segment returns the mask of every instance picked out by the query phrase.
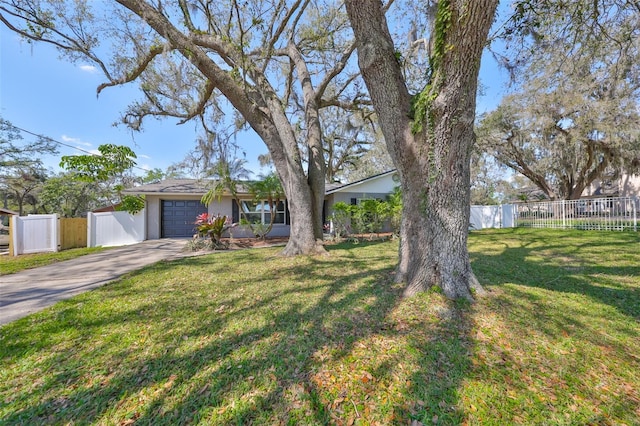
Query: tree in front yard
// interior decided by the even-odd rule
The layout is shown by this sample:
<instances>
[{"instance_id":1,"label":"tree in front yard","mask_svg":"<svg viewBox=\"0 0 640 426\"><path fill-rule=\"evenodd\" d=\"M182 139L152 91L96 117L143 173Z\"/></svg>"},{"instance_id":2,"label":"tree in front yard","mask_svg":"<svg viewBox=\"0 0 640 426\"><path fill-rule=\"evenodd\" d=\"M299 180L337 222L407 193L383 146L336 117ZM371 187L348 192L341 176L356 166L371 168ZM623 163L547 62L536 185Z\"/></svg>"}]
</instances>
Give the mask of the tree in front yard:
<instances>
[{"instance_id":1,"label":"tree in front yard","mask_svg":"<svg viewBox=\"0 0 640 426\"><path fill-rule=\"evenodd\" d=\"M282 253L286 255L323 253L322 211L325 192L325 163L319 110L328 105L348 107L359 99L362 91L354 84L358 73L344 73L355 47L347 21L340 4L331 0L274 2L258 0L181 1L167 2L135 0L96 3L86 0L21 0L0 0L0 21L29 40L54 44L67 58L89 60L102 70L108 81L98 87L98 92L109 87L138 81L144 98L130 106L122 120L133 129L140 129L146 117L177 117L182 124L194 119L208 126L224 110L234 110L237 128L251 128L264 142L283 186L292 220L290 240Z\"/></svg>"},{"instance_id":2,"label":"tree in front yard","mask_svg":"<svg viewBox=\"0 0 640 426\"><path fill-rule=\"evenodd\" d=\"M428 49L427 86L420 92L412 95L408 90L398 51L394 45L380 0L346 0L346 7L358 45L358 63L372 99L391 156L398 170L403 198L403 207L397 280L406 283L405 295L412 295L437 284L449 298L472 299L472 289L482 290L472 271L467 250L470 203L470 153L475 142L474 127L476 96L481 56L487 40L487 34L493 22L498 0L441 0L436 3L427 45Z\"/></svg>"},{"instance_id":3,"label":"tree in front yard","mask_svg":"<svg viewBox=\"0 0 640 426\"><path fill-rule=\"evenodd\" d=\"M638 3L613 0L525 3L511 22L527 29L525 33L515 30L509 33L512 45L526 44L521 56L512 60L517 66L509 68L514 72L515 88L511 94L505 97L497 108L482 119L478 133L479 146L499 162L526 177L550 199L578 199L589 186L598 181L617 179L622 174L634 174L640 171L640 43L640 13Z\"/></svg>"}]
</instances>

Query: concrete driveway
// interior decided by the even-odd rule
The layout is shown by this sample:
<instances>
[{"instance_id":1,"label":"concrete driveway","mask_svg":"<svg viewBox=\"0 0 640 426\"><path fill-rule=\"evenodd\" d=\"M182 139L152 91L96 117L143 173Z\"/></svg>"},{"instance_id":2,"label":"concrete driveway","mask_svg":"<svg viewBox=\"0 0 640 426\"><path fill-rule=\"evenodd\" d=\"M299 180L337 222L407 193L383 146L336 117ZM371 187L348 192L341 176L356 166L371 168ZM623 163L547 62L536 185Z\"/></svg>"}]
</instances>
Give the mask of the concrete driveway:
<instances>
[{"instance_id":1,"label":"concrete driveway","mask_svg":"<svg viewBox=\"0 0 640 426\"><path fill-rule=\"evenodd\" d=\"M193 252L180 252L188 240L184 239L163 239L146 241L138 244L108 249L102 252L83 256L70 260L23 271L13 274L0 276L0 325L5 324L81 293L108 283L127 273L162 260L193 255Z\"/></svg>"}]
</instances>

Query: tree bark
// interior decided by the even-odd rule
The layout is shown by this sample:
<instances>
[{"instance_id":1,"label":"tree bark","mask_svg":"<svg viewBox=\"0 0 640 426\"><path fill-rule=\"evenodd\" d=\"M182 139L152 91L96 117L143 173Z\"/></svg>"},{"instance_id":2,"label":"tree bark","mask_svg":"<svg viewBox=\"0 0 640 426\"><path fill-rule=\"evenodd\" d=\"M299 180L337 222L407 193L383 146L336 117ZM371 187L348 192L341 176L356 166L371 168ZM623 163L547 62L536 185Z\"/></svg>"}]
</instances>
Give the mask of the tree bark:
<instances>
[{"instance_id":1,"label":"tree bark","mask_svg":"<svg viewBox=\"0 0 640 426\"><path fill-rule=\"evenodd\" d=\"M467 250L467 239L470 210L470 153L475 140L473 128L478 75L481 56L497 5L497 0L441 0L439 6L448 8L449 22L431 35L434 43L444 43L436 64L432 56L431 85L424 94L431 100L428 104L421 130L415 133L412 129L411 97L407 90L382 8L381 0L346 0L347 11L358 45L358 63L372 98L389 151L399 173L403 197L403 207L397 280L406 283L405 295L410 296L436 285L441 287L446 297L472 299L472 289L479 293L483 291L472 271Z\"/></svg>"}]
</instances>

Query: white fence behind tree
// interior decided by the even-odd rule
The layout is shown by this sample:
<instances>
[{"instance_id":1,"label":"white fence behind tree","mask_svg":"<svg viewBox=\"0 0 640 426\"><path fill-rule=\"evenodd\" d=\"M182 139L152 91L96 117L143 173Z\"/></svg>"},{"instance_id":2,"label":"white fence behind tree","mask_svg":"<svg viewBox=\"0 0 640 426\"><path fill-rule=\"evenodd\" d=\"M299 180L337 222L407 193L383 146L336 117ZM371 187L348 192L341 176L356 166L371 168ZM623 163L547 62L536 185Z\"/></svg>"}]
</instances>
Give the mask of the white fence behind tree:
<instances>
[{"instance_id":1,"label":"white fence behind tree","mask_svg":"<svg viewBox=\"0 0 640 426\"><path fill-rule=\"evenodd\" d=\"M502 210L500 205L493 205L491 206L471 206L470 219L470 225L471 229L499 228L502 227Z\"/></svg>"},{"instance_id":2,"label":"white fence behind tree","mask_svg":"<svg viewBox=\"0 0 640 426\"><path fill-rule=\"evenodd\" d=\"M12 216L12 244L14 255L44 252L54 252L58 251L58 218L56 214L51 215L46 215Z\"/></svg>"},{"instance_id":3,"label":"white fence behind tree","mask_svg":"<svg viewBox=\"0 0 640 426\"><path fill-rule=\"evenodd\" d=\"M615 198L602 198L526 203L516 203L516 226L525 227L571 229L596 230L614 230L618 231L627 230L638 231L638 223L639 197L619 197Z\"/></svg>"},{"instance_id":4,"label":"white fence behind tree","mask_svg":"<svg viewBox=\"0 0 640 426\"><path fill-rule=\"evenodd\" d=\"M501 228L515 227L515 209L513 204L505 204L503 205L477 206L471 206L470 217L470 229Z\"/></svg>"},{"instance_id":5,"label":"white fence behind tree","mask_svg":"<svg viewBox=\"0 0 640 426\"><path fill-rule=\"evenodd\" d=\"M104 246L102 247L127 245L137 243L145 240L146 230L145 212L143 210L135 215L123 211L94 213L88 213L88 221L87 238L89 247Z\"/></svg>"}]
</instances>

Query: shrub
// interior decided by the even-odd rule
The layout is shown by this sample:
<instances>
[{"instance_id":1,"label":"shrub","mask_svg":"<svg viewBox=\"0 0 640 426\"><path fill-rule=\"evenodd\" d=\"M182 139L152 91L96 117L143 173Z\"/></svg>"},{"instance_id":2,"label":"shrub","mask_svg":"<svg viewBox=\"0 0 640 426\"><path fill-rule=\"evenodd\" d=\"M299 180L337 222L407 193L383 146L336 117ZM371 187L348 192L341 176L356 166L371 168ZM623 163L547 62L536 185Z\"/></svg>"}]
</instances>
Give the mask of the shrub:
<instances>
[{"instance_id":1,"label":"shrub","mask_svg":"<svg viewBox=\"0 0 640 426\"><path fill-rule=\"evenodd\" d=\"M351 206L344 202L338 202L333 205L332 219L334 230L336 237L343 237L349 235L350 231L351 210L352 212Z\"/></svg>"},{"instance_id":2,"label":"shrub","mask_svg":"<svg viewBox=\"0 0 640 426\"><path fill-rule=\"evenodd\" d=\"M228 248L228 243L222 241L222 234L226 231L236 226L237 224L232 223L229 217L222 215L210 215L207 213L203 213L197 217L195 222L198 232L198 234L203 237L209 237L210 239L213 250L220 249L224 249Z\"/></svg>"}]
</instances>

